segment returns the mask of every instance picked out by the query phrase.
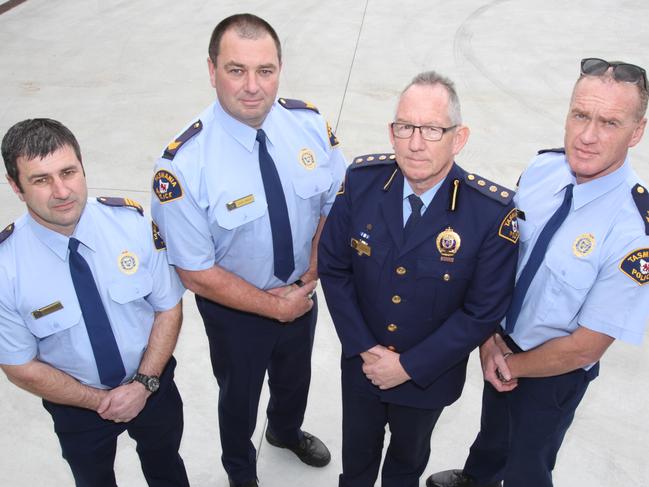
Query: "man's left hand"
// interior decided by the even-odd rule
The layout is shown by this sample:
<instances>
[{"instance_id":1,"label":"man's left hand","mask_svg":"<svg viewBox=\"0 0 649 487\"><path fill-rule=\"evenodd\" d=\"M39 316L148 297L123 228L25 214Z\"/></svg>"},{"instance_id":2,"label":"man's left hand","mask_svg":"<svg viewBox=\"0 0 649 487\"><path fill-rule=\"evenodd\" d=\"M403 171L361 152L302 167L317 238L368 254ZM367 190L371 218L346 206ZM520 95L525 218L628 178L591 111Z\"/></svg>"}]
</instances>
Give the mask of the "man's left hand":
<instances>
[{"instance_id":1,"label":"man's left hand","mask_svg":"<svg viewBox=\"0 0 649 487\"><path fill-rule=\"evenodd\" d=\"M372 352L380 357L371 364L363 363L363 371L368 379L376 386L383 390L395 387L411 379L399 361L400 354L391 351L382 347L373 347Z\"/></svg>"},{"instance_id":2,"label":"man's left hand","mask_svg":"<svg viewBox=\"0 0 649 487\"><path fill-rule=\"evenodd\" d=\"M151 394L143 385L137 382L133 382L116 387L109 391L97 410L98 414L104 419L116 422L128 422L135 418L141 411L144 407L148 398Z\"/></svg>"}]
</instances>

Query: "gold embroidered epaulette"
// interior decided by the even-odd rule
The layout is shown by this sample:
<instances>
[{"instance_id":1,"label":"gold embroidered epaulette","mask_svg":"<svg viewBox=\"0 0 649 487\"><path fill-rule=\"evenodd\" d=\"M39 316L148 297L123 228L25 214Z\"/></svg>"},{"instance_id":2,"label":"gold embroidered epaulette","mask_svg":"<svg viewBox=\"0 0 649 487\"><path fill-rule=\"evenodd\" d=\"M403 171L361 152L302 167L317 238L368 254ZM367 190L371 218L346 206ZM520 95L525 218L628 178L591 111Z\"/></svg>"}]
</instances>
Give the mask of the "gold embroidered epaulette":
<instances>
[{"instance_id":1,"label":"gold embroidered epaulette","mask_svg":"<svg viewBox=\"0 0 649 487\"><path fill-rule=\"evenodd\" d=\"M137 202L133 200L128 198L116 197L97 197L97 201L107 206L116 207L128 207L137 210L143 217L144 213L143 207Z\"/></svg>"},{"instance_id":2,"label":"gold embroidered epaulette","mask_svg":"<svg viewBox=\"0 0 649 487\"><path fill-rule=\"evenodd\" d=\"M388 164L395 163L396 159L395 154L391 153L378 153L372 154L364 155L354 158L352 162L349 166L349 170L353 169L381 164Z\"/></svg>"},{"instance_id":3,"label":"gold embroidered epaulette","mask_svg":"<svg viewBox=\"0 0 649 487\"><path fill-rule=\"evenodd\" d=\"M6 240L13 232L15 227L14 223L11 223L0 232L0 244Z\"/></svg>"},{"instance_id":4,"label":"gold embroidered epaulette","mask_svg":"<svg viewBox=\"0 0 649 487\"><path fill-rule=\"evenodd\" d=\"M506 205L510 203L515 193L507 188L506 188L475 174L469 173L465 175L465 181L467 185L475 189L486 196L501 203L501 204Z\"/></svg>"},{"instance_id":5,"label":"gold embroidered epaulette","mask_svg":"<svg viewBox=\"0 0 649 487\"><path fill-rule=\"evenodd\" d=\"M306 109L311 110L317 113L320 113L316 106L308 102L303 102L305 101L295 99L279 98L278 101L284 108L289 109Z\"/></svg>"},{"instance_id":6,"label":"gold embroidered epaulette","mask_svg":"<svg viewBox=\"0 0 649 487\"><path fill-rule=\"evenodd\" d=\"M537 152L538 155L551 152L554 153L565 153L565 149L563 148L551 148L549 149L542 149Z\"/></svg>"},{"instance_id":7,"label":"gold embroidered epaulette","mask_svg":"<svg viewBox=\"0 0 649 487\"><path fill-rule=\"evenodd\" d=\"M201 131L203 127L201 120L198 120L191 125L180 135L165 148L164 152L162 157L169 160L173 160L177 152L181 146Z\"/></svg>"},{"instance_id":8,"label":"gold embroidered epaulette","mask_svg":"<svg viewBox=\"0 0 649 487\"><path fill-rule=\"evenodd\" d=\"M645 233L649 236L649 193L646 188L639 184L636 184L632 189L632 195L637 207L644 222L645 226Z\"/></svg>"}]
</instances>

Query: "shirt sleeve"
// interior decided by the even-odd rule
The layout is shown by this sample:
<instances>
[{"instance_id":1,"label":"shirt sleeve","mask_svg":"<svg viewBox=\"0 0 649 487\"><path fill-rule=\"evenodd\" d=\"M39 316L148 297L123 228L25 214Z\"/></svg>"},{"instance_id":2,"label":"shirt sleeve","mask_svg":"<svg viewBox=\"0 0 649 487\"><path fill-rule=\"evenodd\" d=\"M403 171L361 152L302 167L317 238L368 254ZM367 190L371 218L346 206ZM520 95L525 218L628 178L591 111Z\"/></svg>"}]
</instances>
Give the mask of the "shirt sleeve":
<instances>
[{"instance_id":1,"label":"shirt sleeve","mask_svg":"<svg viewBox=\"0 0 649 487\"><path fill-rule=\"evenodd\" d=\"M0 280L3 284L0 288L0 363L7 365L21 365L26 363L36 357L38 349L38 343L36 338L29 330L15 307L15 300L13 294L14 289L10 279L5 268L0 266Z\"/></svg>"}]
</instances>

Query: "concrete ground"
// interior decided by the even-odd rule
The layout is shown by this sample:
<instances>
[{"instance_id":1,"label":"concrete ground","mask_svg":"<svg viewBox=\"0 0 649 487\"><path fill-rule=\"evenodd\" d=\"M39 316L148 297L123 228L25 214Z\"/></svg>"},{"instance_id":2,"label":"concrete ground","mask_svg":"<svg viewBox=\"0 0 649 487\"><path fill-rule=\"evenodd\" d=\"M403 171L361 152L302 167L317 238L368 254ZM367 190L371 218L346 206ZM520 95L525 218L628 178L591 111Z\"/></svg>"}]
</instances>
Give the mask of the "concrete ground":
<instances>
[{"instance_id":1,"label":"concrete ground","mask_svg":"<svg viewBox=\"0 0 649 487\"><path fill-rule=\"evenodd\" d=\"M281 2L242 0L129 1L28 0L0 15L0 134L21 119L44 116L61 120L76 134L82 146L91 195L129 196L148 205L153 162L170 139L214 97L206 70L207 43L213 26L225 16L246 10L266 18L279 32L285 51L280 96L305 99L316 104L335 128L348 159L363 153L390 151L387 132L399 90L418 72L433 68L456 80L466 121L474 132L457 162L490 179L511 186L537 149L562 146L563 120L581 57L623 59L649 68L646 32L649 4L643 0L592 0L568 3L559 0L355 1L288 0ZM649 358L646 348L615 343L603 359L601 376L591 386L560 452L554 477L558 486L648 486L649 419L647 413ZM261 413L255 438L260 445L258 471L263 486L335 486L341 467L341 419L338 341L323 300L313 359L314 373L305 428L321 437L332 449L333 463L324 469L311 469L260 439L265 423ZM228 485L221 463L216 409L217 387L210 370L206 337L190 293L185 300L186 319L177 350L177 382L184 398L186 425L182 451L193 487ZM60 452L50 419L37 398L14 387L2 376L0 382L0 484L7 486L71 486L72 478ZM426 473L461 466L478 427L482 379L474 353L463 397L444 412L432 437L432 453ZM131 439L121 437L116 465L119 484L126 486L145 486ZM23 206L4 181L0 183L0 228L23 213ZM634 165L645 181L649 181L649 144L646 140L631 152Z\"/></svg>"}]
</instances>

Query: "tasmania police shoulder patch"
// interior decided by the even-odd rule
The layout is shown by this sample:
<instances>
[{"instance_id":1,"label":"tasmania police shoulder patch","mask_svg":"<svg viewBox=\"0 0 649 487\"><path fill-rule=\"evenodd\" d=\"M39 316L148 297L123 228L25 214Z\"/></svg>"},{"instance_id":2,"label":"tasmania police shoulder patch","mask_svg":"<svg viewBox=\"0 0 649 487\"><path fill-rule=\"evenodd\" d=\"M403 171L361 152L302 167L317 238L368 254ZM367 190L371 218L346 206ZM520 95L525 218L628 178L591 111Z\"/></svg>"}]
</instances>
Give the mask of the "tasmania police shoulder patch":
<instances>
[{"instance_id":1,"label":"tasmania police shoulder patch","mask_svg":"<svg viewBox=\"0 0 649 487\"><path fill-rule=\"evenodd\" d=\"M518 222L517 220L518 210L514 208L507 214L501 223L499 229L498 235L502 238L511 242L515 244L518 242L519 238Z\"/></svg>"},{"instance_id":2,"label":"tasmania police shoulder patch","mask_svg":"<svg viewBox=\"0 0 649 487\"><path fill-rule=\"evenodd\" d=\"M107 206L116 207L127 207L135 209L142 216L144 215L144 211L142 206L137 202L133 200L128 198L114 197L97 197L97 201Z\"/></svg>"},{"instance_id":3,"label":"tasmania police shoulder patch","mask_svg":"<svg viewBox=\"0 0 649 487\"><path fill-rule=\"evenodd\" d=\"M151 221L152 225L152 233L154 245L157 250L164 250L166 249L166 245L161 235L160 236L159 228L156 223L153 220Z\"/></svg>"},{"instance_id":4,"label":"tasmania police shoulder patch","mask_svg":"<svg viewBox=\"0 0 649 487\"><path fill-rule=\"evenodd\" d=\"M14 223L11 223L0 232L0 243L4 242L13 232L15 227Z\"/></svg>"},{"instance_id":5,"label":"tasmania police shoulder patch","mask_svg":"<svg viewBox=\"0 0 649 487\"><path fill-rule=\"evenodd\" d=\"M632 189L632 195L645 225L645 233L649 236L649 193L646 188L639 184L636 184Z\"/></svg>"},{"instance_id":6,"label":"tasmania police shoulder patch","mask_svg":"<svg viewBox=\"0 0 649 487\"><path fill-rule=\"evenodd\" d=\"M646 284L649 280L649 248L641 248L632 251L628 255L624 257L620 264L620 270L640 285Z\"/></svg>"},{"instance_id":7,"label":"tasmania police shoulder patch","mask_svg":"<svg viewBox=\"0 0 649 487\"><path fill-rule=\"evenodd\" d=\"M160 202L165 203L179 199L183 197L183 191L179 182L175 175L173 175L170 171L164 170L160 170L155 173L153 180L153 190Z\"/></svg>"},{"instance_id":8,"label":"tasmania police shoulder patch","mask_svg":"<svg viewBox=\"0 0 649 487\"><path fill-rule=\"evenodd\" d=\"M306 109L311 110L319 114L319 110L313 104L299 100L295 99L279 98L278 101L284 108L289 109Z\"/></svg>"},{"instance_id":9,"label":"tasmania police shoulder patch","mask_svg":"<svg viewBox=\"0 0 649 487\"><path fill-rule=\"evenodd\" d=\"M180 135L166 147L162 156L164 158L169 160L173 160L177 152L181 146L201 131L203 127L201 120L198 120L191 125Z\"/></svg>"}]
</instances>

